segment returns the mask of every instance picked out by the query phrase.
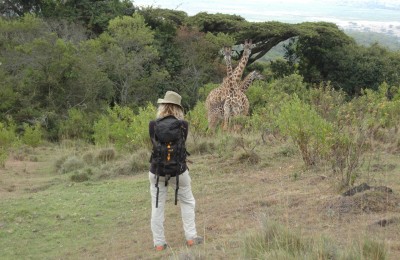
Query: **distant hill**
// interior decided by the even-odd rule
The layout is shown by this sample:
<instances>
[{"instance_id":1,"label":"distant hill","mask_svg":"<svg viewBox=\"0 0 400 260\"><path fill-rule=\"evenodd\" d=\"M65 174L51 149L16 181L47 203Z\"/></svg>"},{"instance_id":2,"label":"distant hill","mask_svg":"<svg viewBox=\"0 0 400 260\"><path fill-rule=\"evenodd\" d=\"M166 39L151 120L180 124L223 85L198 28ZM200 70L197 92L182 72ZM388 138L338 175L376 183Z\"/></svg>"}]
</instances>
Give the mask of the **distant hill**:
<instances>
[{"instance_id":1,"label":"distant hill","mask_svg":"<svg viewBox=\"0 0 400 260\"><path fill-rule=\"evenodd\" d=\"M400 37L395 37L397 36L390 35L383 33L371 32L367 32L355 30L344 30L346 34L353 38L356 42L358 44L365 46L370 46L376 43L389 49L393 51L400 51ZM289 39L287 41L279 43L278 45L274 47L262 58L258 61L269 61L278 59L283 58L285 50L283 45L288 43Z\"/></svg>"},{"instance_id":2,"label":"distant hill","mask_svg":"<svg viewBox=\"0 0 400 260\"><path fill-rule=\"evenodd\" d=\"M367 32L355 30L344 30L346 34L347 34L353 38L354 38L357 43L361 45L368 46L373 45L371 44L377 43L391 50L400 50L400 37L398 37L391 35L383 33L371 32Z\"/></svg>"}]
</instances>

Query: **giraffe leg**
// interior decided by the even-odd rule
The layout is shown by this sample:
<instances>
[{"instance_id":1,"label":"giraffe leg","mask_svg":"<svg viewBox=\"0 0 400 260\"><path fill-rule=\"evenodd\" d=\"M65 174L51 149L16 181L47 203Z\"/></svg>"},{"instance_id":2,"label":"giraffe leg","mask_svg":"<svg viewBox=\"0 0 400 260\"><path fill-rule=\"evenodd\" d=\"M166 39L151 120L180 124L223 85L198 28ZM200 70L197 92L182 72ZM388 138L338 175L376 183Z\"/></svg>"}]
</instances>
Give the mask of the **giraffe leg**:
<instances>
[{"instance_id":1,"label":"giraffe leg","mask_svg":"<svg viewBox=\"0 0 400 260\"><path fill-rule=\"evenodd\" d=\"M229 123L231 115L230 102L228 101L227 100L224 104L223 117L224 115L223 129L224 131L228 131L229 129Z\"/></svg>"}]
</instances>

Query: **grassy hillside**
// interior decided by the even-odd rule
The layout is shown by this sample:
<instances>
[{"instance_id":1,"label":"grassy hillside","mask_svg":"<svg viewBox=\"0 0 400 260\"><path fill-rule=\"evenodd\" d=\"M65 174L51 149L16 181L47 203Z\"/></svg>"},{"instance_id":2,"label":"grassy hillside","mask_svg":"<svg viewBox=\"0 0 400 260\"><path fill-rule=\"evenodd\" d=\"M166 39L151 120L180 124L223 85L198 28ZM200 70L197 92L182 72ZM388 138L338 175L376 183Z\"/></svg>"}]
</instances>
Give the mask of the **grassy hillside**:
<instances>
[{"instance_id":1,"label":"grassy hillside","mask_svg":"<svg viewBox=\"0 0 400 260\"><path fill-rule=\"evenodd\" d=\"M373 188L345 198L337 188L337 181L328 166L305 171L299 152L290 142L271 136L262 140L259 135L253 134L245 136L230 134L204 139L189 139L189 148L192 152L190 170L193 182L193 190L197 203L197 226L199 234L205 237L205 244L190 249L185 246L179 207L174 205L172 190L167 203L165 230L170 248L162 253L153 251L149 219L150 215L150 200L148 179L146 170L148 151L144 149L133 155L116 153L113 149L103 149L76 143L66 143L19 150L6 162L5 168L0 170L0 246L3 259L244 259L256 258L277 259L297 259L302 256L306 259L348 259L400 259L400 182L398 178L400 163L396 155L385 152L370 153L363 164L361 176L355 185L366 182L372 187L384 186L393 189L392 193ZM80 170L64 171L65 167L75 167ZM71 157L83 162L73 164Z\"/></svg>"}]
</instances>

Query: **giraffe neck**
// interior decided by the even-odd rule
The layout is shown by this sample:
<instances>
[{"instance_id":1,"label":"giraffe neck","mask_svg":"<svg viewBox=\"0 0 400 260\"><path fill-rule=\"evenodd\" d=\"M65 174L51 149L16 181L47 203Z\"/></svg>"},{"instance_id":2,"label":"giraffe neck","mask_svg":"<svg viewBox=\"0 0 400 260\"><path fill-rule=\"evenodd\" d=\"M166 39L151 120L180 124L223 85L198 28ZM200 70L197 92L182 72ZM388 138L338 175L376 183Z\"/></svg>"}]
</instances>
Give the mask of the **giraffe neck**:
<instances>
[{"instance_id":1,"label":"giraffe neck","mask_svg":"<svg viewBox=\"0 0 400 260\"><path fill-rule=\"evenodd\" d=\"M224 50L224 58L226 63L227 69L227 77L230 78L232 77L233 69L232 71L231 54L231 48L229 47L225 47Z\"/></svg>"},{"instance_id":2,"label":"giraffe neck","mask_svg":"<svg viewBox=\"0 0 400 260\"><path fill-rule=\"evenodd\" d=\"M234 86L237 86L236 82L234 81L231 61L231 48L229 47L225 47L224 52L224 57L226 62L227 70L227 76L224 80L224 87L228 89L230 94L236 87Z\"/></svg>"},{"instance_id":3,"label":"giraffe neck","mask_svg":"<svg viewBox=\"0 0 400 260\"><path fill-rule=\"evenodd\" d=\"M243 74L245 68L249 59L249 57L251 53L251 41L245 41L243 54L238 65L235 69L233 73L233 81L238 82L239 82Z\"/></svg>"},{"instance_id":4,"label":"giraffe neck","mask_svg":"<svg viewBox=\"0 0 400 260\"><path fill-rule=\"evenodd\" d=\"M254 80L258 79L262 79L262 77L260 73L256 71L252 71L251 73L247 75L243 81L241 83L239 88L242 92L246 92L247 90Z\"/></svg>"}]
</instances>

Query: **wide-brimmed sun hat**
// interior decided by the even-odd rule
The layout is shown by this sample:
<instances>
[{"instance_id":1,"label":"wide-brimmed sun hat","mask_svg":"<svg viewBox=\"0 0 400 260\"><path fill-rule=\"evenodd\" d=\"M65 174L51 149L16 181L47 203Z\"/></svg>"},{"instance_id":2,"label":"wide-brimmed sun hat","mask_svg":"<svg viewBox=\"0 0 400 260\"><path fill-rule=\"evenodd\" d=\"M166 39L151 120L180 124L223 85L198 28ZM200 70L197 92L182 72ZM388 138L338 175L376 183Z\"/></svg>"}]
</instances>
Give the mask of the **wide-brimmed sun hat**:
<instances>
[{"instance_id":1,"label":"wide-brimmed sun hat","mask_svg":"<svg viewBox=\"0 0 400 260\"><path fill-rule=\"evenodd\" d=\"M183 108L181 104L181 96L177 93L173 91L167 91L163 99L158 99L157 103L160 104L174 104L180 106L182 108Z\"/></svg>"}]
</instances>

